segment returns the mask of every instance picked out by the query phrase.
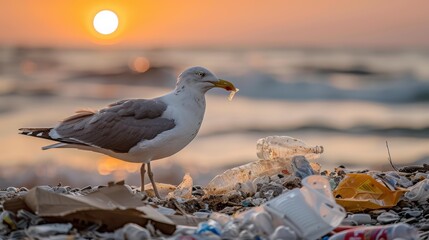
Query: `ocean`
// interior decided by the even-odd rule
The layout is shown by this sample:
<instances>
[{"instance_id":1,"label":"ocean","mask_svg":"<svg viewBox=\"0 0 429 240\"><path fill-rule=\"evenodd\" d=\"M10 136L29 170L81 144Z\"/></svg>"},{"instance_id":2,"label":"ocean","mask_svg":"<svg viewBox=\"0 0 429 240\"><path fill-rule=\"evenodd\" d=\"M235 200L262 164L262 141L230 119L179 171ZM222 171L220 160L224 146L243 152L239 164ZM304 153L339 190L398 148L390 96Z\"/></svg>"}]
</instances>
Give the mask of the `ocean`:
<instances>
[{"instance_id":1,"label":"ocean","mask_svg":"<svg viewBox=\"0 0 429 240\"><path fill-rule=\"evenodd\" d=\"M51 127L80 108L98 109L116 100L130 98L151 98L170 92L174 87L177 75L187 67L197 65L207 67L219 77L233 82L240 90L231 102L227 100L228 93L219 89L211 90L208 95L205 119L198 135L193 142L180 152L168 158L153 162L156 181L174 184L179 183L185 172L189 172L194 179L194 183L204 185L213 177L226 169L256 160L256 141L260 138L272 135L282 135L298 138L311 145L321 145L326 150L318 161L324 169L331 169L340 165L356 169L389 169L387 140L394 165L429 163L429 51L411 50L275 48L263 49L132 49L128 50L108 49L67 49L4 47L0 49L0 188L12 186L54 185L58 184L78 186L103 184L124 179L130 184L139 185L139 164L126 163L95 153L69 149L41 150L49 141L18 135L19 127Z\"/></svg>"}]
</instances>

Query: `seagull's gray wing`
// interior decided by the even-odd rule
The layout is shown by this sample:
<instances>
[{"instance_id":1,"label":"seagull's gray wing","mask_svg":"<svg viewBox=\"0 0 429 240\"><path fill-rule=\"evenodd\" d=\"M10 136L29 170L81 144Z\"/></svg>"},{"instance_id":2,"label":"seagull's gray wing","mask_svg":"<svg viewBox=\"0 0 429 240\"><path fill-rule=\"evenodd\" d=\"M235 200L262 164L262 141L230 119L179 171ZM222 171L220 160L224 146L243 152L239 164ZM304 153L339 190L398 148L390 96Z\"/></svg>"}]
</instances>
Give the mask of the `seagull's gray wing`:
<instances>
[{"instance_id":1,"label":"seagull's gray wing","mask_svg":"<svg viewBox=\"0 0 429 240\"><path fill-rule=\"evenodd\" d=\"M103 148L122 153L126 153L139 142L143 140L149 140L155 138L158 134L171 129L175 126L175 120L161 117L167 106L165 103L158 99L151 100L138 99L134 100L125 100L117 102L97 112L85 111L80 111L77 114L66 119L58 125L55 129L61 138L55 140L63 142L87 145Z\"/></svg>"}]
</instances>

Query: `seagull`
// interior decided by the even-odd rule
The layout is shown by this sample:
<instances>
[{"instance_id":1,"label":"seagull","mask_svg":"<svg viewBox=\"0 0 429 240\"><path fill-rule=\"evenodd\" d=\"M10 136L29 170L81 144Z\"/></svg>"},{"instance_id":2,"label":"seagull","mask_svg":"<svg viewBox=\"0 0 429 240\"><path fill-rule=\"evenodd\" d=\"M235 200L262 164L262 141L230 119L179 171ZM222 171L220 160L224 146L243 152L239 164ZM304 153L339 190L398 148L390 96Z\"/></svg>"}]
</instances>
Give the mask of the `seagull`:
<instances>
[{"instance_id":1,"label":"seagull","mask_svg":"<svg viewBox=\"0 0 429 240\"><path fill-rule=\"evenodd\" d=\"M192 67L187 69L178 76L175 90L165 95L151 99L126 99L111 104L97 111L79 110L73 115L61 121L58 125L48 128L20 128L20 134L57 141L57 143L43 147L43 150L58 148L73 148L92 151L100 153L129 162L142 163L140 170L141 178L141 191L144 192L144 176L146 172L145 164L148 168L148 176L151 182L156 196L160 199L151 168L151 161L168 157L180 151L194 139L198 132L202 123L205 111L205 93L212 88L222 88L231 92L230 98L238 90L231 82L218 78L208 70L202 67Z\"/></svg>"}]
</instances>

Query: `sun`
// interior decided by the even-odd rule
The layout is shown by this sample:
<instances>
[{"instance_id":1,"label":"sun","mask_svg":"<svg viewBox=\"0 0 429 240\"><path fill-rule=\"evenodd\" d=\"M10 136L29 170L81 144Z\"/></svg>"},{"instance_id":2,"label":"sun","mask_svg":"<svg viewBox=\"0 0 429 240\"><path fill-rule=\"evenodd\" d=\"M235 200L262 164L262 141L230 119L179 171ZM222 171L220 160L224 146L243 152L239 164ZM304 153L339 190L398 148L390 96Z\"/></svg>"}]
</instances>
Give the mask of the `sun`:
<instances>
[{"instance_id":1,"label":"sun","mask_svg":"<svg viewBox=\"0 0 429 240\"><path fill-rule=\"evenodd\" d=\"M102 10L96 14L93 20L93 25L95 30L99 33L104 35L108 35L111 34L117 30L119 22L118 17L113 11L107 10Z\"/></svg>"}]
</instances>

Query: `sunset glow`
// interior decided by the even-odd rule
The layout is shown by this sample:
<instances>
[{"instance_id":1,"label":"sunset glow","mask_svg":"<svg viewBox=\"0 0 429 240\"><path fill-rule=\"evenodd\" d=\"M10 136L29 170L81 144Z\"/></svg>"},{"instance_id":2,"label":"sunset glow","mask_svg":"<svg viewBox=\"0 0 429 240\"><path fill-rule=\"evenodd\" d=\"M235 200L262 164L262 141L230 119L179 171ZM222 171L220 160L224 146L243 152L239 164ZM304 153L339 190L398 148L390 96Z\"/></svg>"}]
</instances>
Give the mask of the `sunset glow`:
<instances>
[{"instance_id":1,"label":"sunset glow","mask_svg":"<svg viewBox=\"0 0 429 240\"><path fill-rule=\"evenodd\" d=\"M98 162L97 170L100 175L108 175L113 173L115 174L119 174L116 172L133 173L140 169L140 164L138 164L126 162L110 157L102 156Z\"/></svg>"},{"instance_id":2,"label":"sunset glow","mask_svg":"<svg viewBox=\"0 0 429 240\"><path fill-rule=\"evenodd\" d=\"M173 1L162 0L156 1L139 0L121 1L108 0L40 1L24 0L20 1L3 1L0 10L0 28L4 33L0 39L0 44L80 47L101 46L139 47L214 46L304 46L327 47L422 47L429 46L429 33L427 29L429 1L417 0L410 4L405 1L375 1L365 0L352 2L335 0L317 2L311 1L273 0L268 4L263 1L247 1L243 0L219 2L214 0L200 1L195 0ZM96 31L93 22L96 14L107 9L115 13L118 20L117 29L107 35L102 31Z\"/></svg>"},{"instance_id":3,"label":"sunset glow","mask_svg":"<svg viewBox=\"0 0 429 240\"><path fill-rule=\"evenodd\" d=\"M113 11L107 10L102 10L96 14L93 20L93 25L96 31L101 34L106 35L110 34L116 31L118 27L119 21L118 22L118 17Z\"/></svg>"}]
</instances>

